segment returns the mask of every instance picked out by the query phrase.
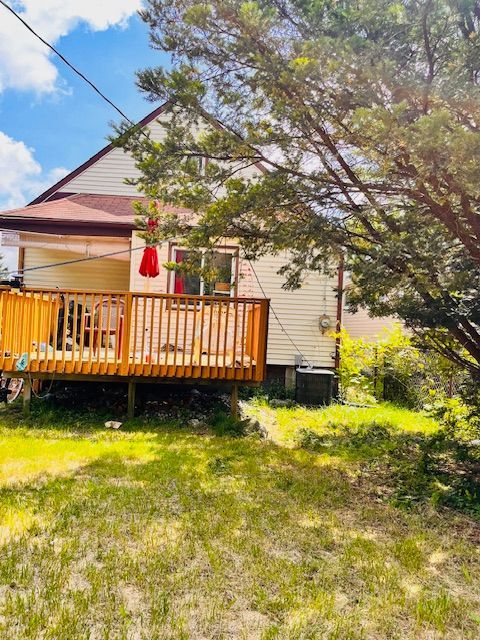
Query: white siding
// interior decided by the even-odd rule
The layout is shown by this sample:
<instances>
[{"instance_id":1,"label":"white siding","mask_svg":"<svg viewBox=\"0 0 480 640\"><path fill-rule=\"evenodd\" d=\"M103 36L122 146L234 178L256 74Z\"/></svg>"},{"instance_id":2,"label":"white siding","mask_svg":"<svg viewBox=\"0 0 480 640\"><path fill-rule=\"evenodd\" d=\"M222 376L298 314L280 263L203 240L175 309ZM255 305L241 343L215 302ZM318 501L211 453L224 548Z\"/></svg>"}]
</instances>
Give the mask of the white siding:
<instances>
[{"instance_id":1,"label":"white siding","mask_svg":"<svg viewBox=\"0 0 480 640\"><path fill-rule=\"evenodd\" d=\"M74 178L66 185L62 187L62 191L70 191L78 193L90 193L106 195L115 195L138 196L139 194L135 187L125 184L125 178L135 178L140 175L131 156L120 149L115 148L100 159L96 163Z\"/></svg>"},{"instance_id":2,"label":"white siding","mask_svg":"<svg viewBox=\"0 0 480 640\"><path fill-rule=\"evenodd\" d=\"M114 148L68 183L61 190L82 193L135 196L139 195L136 187L125 184L125 178L137 178L140 174L131 155L118 148ZM162 140L164 136L164 129L156 120L147 126L155 140ZM159 118L165 118L164 114Z\"/></svg>"},{"instance_id":3,"label":"white siding","mask_svg":"<svg viewBox=\"0 0 480 640\"><path fill-rule=\"evenodd\" d=\"M380 337L386 332L394 328L400 322L392 317L370 317L366 309L359 309L357 313L350 313L344 310L343 319L343 326L352 338L363 338L369 340L374 340Z\"/></svg>"},{"instance_id":4,"label":"white siding","mask_svg":"<svg viewBox=\"0 0 480 640\"><path fill-rule=\"evenodd\" d=\"M282 289L283 277L276 272L288 261L288 255L266 256L252 265L261 283L266 296L270 298L272 307L287 333L306 359L314 366L334 367L335 340L329 333L335 330L337 299L336 294L337 278L311 273L301 288L294 291L286 291ZM269 323L268 350L267 360L269 364L294 365L297 351L283 331L271 309ZM251 279L250 288L255 296L262 296L262 292L254 275L244 278L242 288ZM331 330L322 335L319 325L320 316L328 315L331 323Z\"/></svg>"},{"instance_id":5,"label":"white siding","mask_svg":"<svg viewBox=\"0 0 480 640\"><path fill-rule=\"evenodd\" d=\"M69 191L81 193L90 193L108 195L114 195L139 196L136 187L125 184L125 178L137 178L141 175L136 167L133 157L119 148L114 148L108 153L62 187L62 191ZM161 122L165 121L168 115L162 114L159 119L150 123L148 127L154 140L161 141L165 136L165 132ZM259 172L255 166L238 173L246 177L252 177ZM199 131L204 127L200 126Z\"/></svg>"},{"instance_id":6,"label":"white siding","mask_svg":"<svg viewBox=\"0 0 480 640\"><path fill-rule=\"evenodd\" d=\"M32 287L59 288L69 288L99 290L107 291L114 290L128 290L129 285L130 265L129 261L109 258L101 258L95 260L25 272L25 284ZM68 251L55 250L29 247L24 249L24 267L26 268L71 260L81 256Z\"/></svg>"}]
</instances>

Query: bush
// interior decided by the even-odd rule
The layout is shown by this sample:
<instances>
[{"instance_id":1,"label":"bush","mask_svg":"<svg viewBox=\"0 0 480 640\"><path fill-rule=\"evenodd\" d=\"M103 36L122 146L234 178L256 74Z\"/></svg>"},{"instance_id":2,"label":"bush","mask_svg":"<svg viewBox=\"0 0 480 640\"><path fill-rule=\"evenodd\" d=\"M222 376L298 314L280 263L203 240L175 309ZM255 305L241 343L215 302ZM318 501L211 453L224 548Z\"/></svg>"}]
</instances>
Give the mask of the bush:
<instances>
[{"instance_id":1,"label":"bush","mask_svg":"<svg viewBox=\"0 0 480 640\"><path fill-rule=\"evenodd\" d=\"M318 434L317 432L309 428L303 427L297 430L295 434L294 441L297 447L307 449L307 450L318 451L326 445L326 436Z\"/></svg>"},{"instance_id":2,"label":"bush","mask_svg":"<svg viewBox=\"0 0 480 640\"><path fill-rule=\"evenodd\" d=\"M443 429L437 434L422 440L417 451L405 458L396 458L393 462L392 469L395 473L396 485L393 502L399 506L410 508L416 504L429 501L431 505L447 507L459 510L476 517L480 517L480 490L479 457L466 444L458 441Z\"/></svg>"},{"instance_id":3,"label":"bush","mask_svg":"<svg viewBox=\"0 0 480 640\"><path fill-rule=\"evenodd\" d=\"M480 438L480 420L476 408L468 405L459 398L442 398L431 404L424 407L430 415L439 421L443 428L444 434L450 438L461 441L465 441L474 440Z\"/></svg>"},{"instance_id":4,"label":"bush","mask_svg":"<svg viewBox=\"0 0 480 640\"><path fill-rule=\"evenodd\" d=\"M295 435L295 442L298 447L314 451L318 451L325 447L329 447L335 445L340 447L353 449L365 446L370 447L382 445L391 440L391 431L393 428L391 424L386 422L382 423L378 421L373 420L362 423L353 428L343 425L337 426L330 424L332 433L320 434L312 429L303 427L298 429Z\"/></svg>"},{"instance_id":5,"label":"bush","mask_svg":"<svg viewBox=\"0 0 480 640\"><path fill-rule=\"evenodd\" d=\"M308 428L298 428L295 439L296 446L315 452L329 451L332 455L347 456L358 460L360 474L381 499L388 500L399 508L410 509L428 503L434 507L449 507L480 518L480 448L470 446L469 442L457 436L459 420L463 425L465 407L458 401L449 401L444 415L445 425L437 434L430 436L400 431L387 421L374 420L365 422L350 428L345 425L328 425L329 431L322 434Z\"/></svg>"},{"instance_id":6,"label":"bush","mask_svg":"<svg viewBox=\"0 0 480 640\"><path fill-rule=\"evenodd\" d=\"M375 342L351 338L345 330L339 334L341 342L339 376L341 396L344 401L367 404L371 404L380 399L386 400L407 408L419 408L433 396L443 396L448 392L452 381L463 377L464 373L449 361L435 352L423 349L409 336L404 333L401 327L397 327ZM478 395L480 401L480 387Z\"/></svg>"}]
</instances>

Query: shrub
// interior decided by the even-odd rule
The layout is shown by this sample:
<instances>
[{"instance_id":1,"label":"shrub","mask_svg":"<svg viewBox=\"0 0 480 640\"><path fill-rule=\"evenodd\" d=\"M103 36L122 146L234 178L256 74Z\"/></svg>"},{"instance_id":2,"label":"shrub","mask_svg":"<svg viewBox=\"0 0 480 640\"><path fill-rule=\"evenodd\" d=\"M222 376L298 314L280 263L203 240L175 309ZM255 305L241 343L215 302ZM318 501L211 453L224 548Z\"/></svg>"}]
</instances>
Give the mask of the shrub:
<instances>
[{"instance_id":1,"label":"shrub","mask_svg":"<svg viewBox=\"0 0 480 640\"><path fill-rule=\"evenodd\" d=\"M316 451L322 448L326 445L326 436L318 434L317 432L311 429L306 427L302 427L296 431L294 439L296 446L309 450Z\"/></svg>"},{"instance_id":2,"label":"shrub","mask_svg":"<svg viewBox=\"0 0 480 640\"><path fill-rule=\"evenodd\" d=\"M382 423L374 420L360 423L360 424L352 428L342 425L337 428L331 424L332 433L320 434L312 429L304 427L298 429L295 435L295 442L298 447L314 451L317 451L325 447L335 444L343 448L358 448L364 446L375 446L391 440L391 435L392 425L386 422Z\"/></svg>"},{"instance_id":3,"label":"shrub","mask_svg":"<svg viewBox=\"0 0 480 640\"><path fill-rule=\"evenodd\" d=\"M376 443L379 441L390 439L392 434L393 425L386 421L381 422L376 420L372 420L370 421L362 422L355 428L346 432L344 430L344 435L350 439L353 443L370 444Z\"/></svg>"},{"instance_id":4,"label":"shrub","mask_svg":"<svg viewBox=\"0 0 480 640\"><path fill-rule=\"evenodd\" d=\"M327 433L319 433L309 428L299 428L295 435L296 446L315 452L324 452L327 448L336 455L352 457L362 463L358 471L379 494L382 499L390 501L397 507L411 509L426 503L436 507L449 507L480 518L480 448L470 446L469 442L457 435L459 421L467 426L465 408L460 401L446 403L445 420L451 425L430 436L400 431L387 421L370 420L351 427L331 424Z\"/></svg>"},{"instance_id":5,"label":"shrub","mask_svg":"<svg viewBox=\"0 0 480 640\"><path fill-rule=\"evenodd\" d=\"M339 376L341 396L344 401L363 403L374 403L380 399L388 400L400 406L411 408L420 408L430 397L442 397L451 391L454 380L463 378L464 373L449 361L435 352L426 350L419 345L398 326L385 334L376 342L352 338L343 330L340 334L340 359ZM480 401L480 384L478 394Z\"/></svg>"},{"instance_id":6,"label":"shrub","mask_svg":"<svg viewBox=\"0 0 480 640\"><path fill-rule=\"evenodd\" d=\"M442 398L431 404L424 407L430 415L439 421L442 426L444 434L450 438L462 441L474 440L480 438L480 420L476 408L468 405L459 398Z\"/></svg>"}]
</instances>

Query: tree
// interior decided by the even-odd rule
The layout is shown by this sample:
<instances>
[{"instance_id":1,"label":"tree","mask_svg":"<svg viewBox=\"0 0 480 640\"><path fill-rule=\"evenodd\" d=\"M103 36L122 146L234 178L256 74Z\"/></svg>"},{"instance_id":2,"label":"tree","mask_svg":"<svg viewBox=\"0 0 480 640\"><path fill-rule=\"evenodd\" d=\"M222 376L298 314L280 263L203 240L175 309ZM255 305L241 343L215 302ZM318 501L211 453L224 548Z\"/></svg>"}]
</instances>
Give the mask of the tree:
<instances>
[{"instance_id":1,"label":"tree","mask_svg":"<svg viewBox=\"0 0 480 640\"><path fill-rule=\"evenodd\" d=\"M138 72L138 85L151 101L169 100L174 117L165 122L167 136L161 144L121 125L120 142L133 152L141 172L138 187L154 200L190 208L198 214L198 225L177 215L161 216L154 206L139 213L159 220L156 239L184 235L192 247L207 246L220 236L238 236L249 258L288 248L294 257L284 270L286 286L298 286L306 269L324 269L344 251L353 277L352 304L366 305L374 315L395 313L427 342L477 373L480 369L480 6L479 0L258 0L252 3L235 0L149 0L141 16L149 26L152 46L172 53L173 68L153 67ZM245 178L245 169L260 162L266 170L256 178ZM194 126L201 121L210 123L200 136L193 135ZM205 169L198 159L209 159Z\"/></svg>"}]
</instances>

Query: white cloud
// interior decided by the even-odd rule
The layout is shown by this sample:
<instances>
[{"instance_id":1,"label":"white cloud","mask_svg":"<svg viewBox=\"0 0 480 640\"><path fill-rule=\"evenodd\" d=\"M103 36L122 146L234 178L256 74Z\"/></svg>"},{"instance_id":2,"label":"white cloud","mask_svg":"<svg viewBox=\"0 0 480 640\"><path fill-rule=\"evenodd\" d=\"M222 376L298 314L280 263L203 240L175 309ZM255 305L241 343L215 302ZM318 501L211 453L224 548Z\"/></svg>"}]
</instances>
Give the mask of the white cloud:
<instances>
[{"instance_id":1,"label":"white cloud","mask_svg":"<svg viewBox=\"0 0 480 640\"><path fill-rule=\"evenodd\" d=\"M25 204L69 172L64 168L56 168L47 172L43 171L41 166L35 158L33 149L27 147L23 141L17 141L0 131L0 211L20 207Z\"/></svg>"},{"instance_id":2,"label":"white cloud","mask_svg":"<svg viewBox=\"0 0 480 640\"><path fill-rule=\"evenodd\" d=\"M115 26L124 27L130 18L141 6L141 0L26 0L16 1L10 0L11 5L40 35L53 44L81 24L85 24L94 31L102 31ZM57 69L54 64L48 48L35 38L13 15L0 5L0 92L8 88L25 91L32 90L39 94L55 92L59 87Z\"/></svg>"},{"instance_id":3,"label":"white cloud","mask_svg":"<svg viewBox=\"0 0 480 640\"><path fill-rule=\"evenodd\" d=\"M46 172L42 170L41 166L34 157L34 150L28 147L21 141L17 141L0 131L0 211L20 207L41 193L68 173L67 169L58 167ZM18 250L14 247L0 247L1 262L10 270L16 269L18 261Z\"/></svg>"}]
</instances>

